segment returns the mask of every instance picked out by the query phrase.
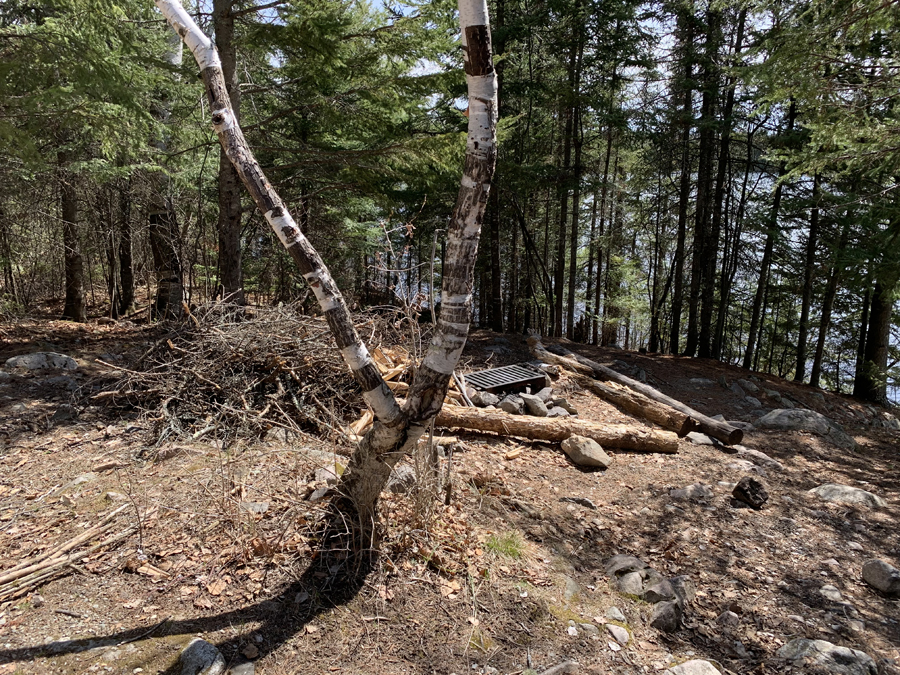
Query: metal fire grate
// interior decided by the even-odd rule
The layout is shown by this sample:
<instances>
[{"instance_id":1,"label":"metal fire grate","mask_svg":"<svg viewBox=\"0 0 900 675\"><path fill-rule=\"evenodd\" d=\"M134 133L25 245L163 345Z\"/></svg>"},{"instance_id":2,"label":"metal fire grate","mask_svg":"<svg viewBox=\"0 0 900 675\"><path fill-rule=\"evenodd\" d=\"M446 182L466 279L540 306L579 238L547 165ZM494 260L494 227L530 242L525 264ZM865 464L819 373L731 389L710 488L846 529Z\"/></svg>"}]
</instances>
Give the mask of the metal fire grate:
<instances>
[{"instance_id":1,"label":"metal fire grate","mask_svg":"<svg viewBox=\"0 0 900 675\"><path fill-rule=\"evenodd\" d=\"M490 393L511 392L523 392L530 386L533 393L544 387L546 376L531 369L518 365L512 365L473 373L465 375L466 383L476 388Z\"/></svg>"}]
</instances>

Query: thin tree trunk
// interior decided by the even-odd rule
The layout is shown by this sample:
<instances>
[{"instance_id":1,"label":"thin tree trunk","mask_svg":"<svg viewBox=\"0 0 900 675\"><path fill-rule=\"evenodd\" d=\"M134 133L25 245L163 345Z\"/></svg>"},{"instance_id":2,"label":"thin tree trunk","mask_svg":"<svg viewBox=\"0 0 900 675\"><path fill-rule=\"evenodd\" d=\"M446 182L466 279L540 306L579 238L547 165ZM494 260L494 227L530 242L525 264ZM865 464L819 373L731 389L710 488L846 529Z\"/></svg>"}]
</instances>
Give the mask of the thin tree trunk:
<instances>
[{"instance_id":1,"label":"thin tree trunk","mask_svg":"<svg viewBox=\"0 0 900 675\"><path fill-rule=\"evenodd\" d=\"M607 126L607 140L601 189L600 212L597 237L604 237L605 219L608 197L608 185L610 164L612 153L613 135L612 126ZM600 342L601 319L600 314L600 304L602 288L601 278L604 271L603 262L603 248L597 243L597 268L594 304L594 323L591 343L597 346Z\"/></svg>"},{"instance_id":2,"label":"thin tree trunk","mask_svg":"<svg viewBox=\"0 0 900 675\"><path fill-rule=\"evenodd\" d=\"M876 278L873 291L862 367L855 381L854 394L867 401L886 406L890 404L887 398L887 369L890 340L891 317L894 304L894 294L899 274L895 271L884 278Z\"/></svg>"},{"instance_id":3,"label":"thin tree trunk","mask_svg":"<svg viewBox=\"0 0 900 675\"><path fill-rule=\"evenodd\" d=\"M417 371L402 410L384 381L355 328L343 298L321 258L294 221L256 161L231 110L218 56L212 44L188 15L179 0L155 0L161 10L192 51L199 63L210 106L213 125L225 150L255 202L311 286L344 359L362 389L365 402L373 409L376 421L360 443L342 477L340 491L349 498L358 516L364 540L373 532L376 503L395 463L412 449L442 405L450 377L460 358L469 329L474 268L482 221L496 161L497 86L492 60L487 4L482 0L460 0L459 14L470 110L464 172L454 212L448 229L447 256L443 269L442 304L435 334Z\"/></svg>"},{"instance_id":4,"label":"thin tree trunk","mask_svg":"<svg viewBox=\"0 0 900 675\"><path fill-rule=\"evenodd\" d=\"M563 157L559 177L558 195L559 211L555 276L554 281L554 336L562 337L564 327L566 250L566 232L568 217L568 210L572 143L574 115L573 103L576 73L577 48L573 41L570 52L568 70L569 85L564 102L565 110L565 122L563 138Z\"/></svg>"},{"instance_id":5,"label":"thin tree trunk","mask_svg":"<svg viewBox=\"0 0 900 675\"><path fill-rule=\"evenodd\" d=\"M766 236L763 256L760 266L759 278L753 305L746 349L743 361L743 367L749 370L754 362L754 349L761 322L761 314L763 299L768 287L768 281L775 240L778 235L778 224L783 186L781 179L786 174L786 166L783 161L779 169L778 183L775 189ZM788 113L787 130L788 134L793 130L796 113L796 104L792 100Z\"/></svg>"},{"instance_id":6,"label":"thin tree trunk","mask_svg":"<svg viewBox=\"0 0 900 675\"><path fill-rule=\"evenodd\" d=\"M829 278L823 298L821 316L816 346L810 377L810 386L818 387L821 374L825 343L830 326L833 307L839 281L842 275L843 267L842 255L849 236L849 225L844 225L834 257Z\"/></svg>"},{"instance_id":7,"label":"thin tree trunk","mask_svg":"<svg viewBox=\"0 0 900 675\"><path fill-rule=\"evenodd\" d=\"M812 298L813 278L816 261L816 249L818 241L819 215L818 199L819 195L820 175L816 173L813 180L812 197L812 205L806 249L806 256L804 270L804 279L801 303L801 312L796 357L797 363L793 380L802 383L805 377L810 308Z\"/></svg>"},{"instance_id":8,"label":"thin tree trunk","mask_svg":"<svg viewBox=\"0 0 900 675\"><path fill-rule=\"evenodd\" d=\"M130 179L125 186L120 186L118 193L119 231L118 252L120 287L120 314L127 315L133 308L135 296L135 285L132 252L131 205L130 191L131 187Z\"/></svg>"},{"instance_id":9,"label":"thin tree trunk","mask_svg":"<svg viewBox=\"0 0 900 675\"><path fill-rule=\"evenodd\" d=\"M501 267L500 222L500 209L499 190L496 184L491 196L492 206L489 219L490 227L490 326L493 331L503 333L503 325Z\"/></svg>"},{"instance_id":10,"label":"thin tree trunk","mask_svg":"<svg viewBox=\"0 0 900 675\"><path fill-rule=\"evenodd\" d=\"M577 255L580 230L580 188L582 168L582 150L584 139L580 89L584 46L584 30L579 30L574 86L573 91L573 140L575 149L573 179L572 216L570 232L569 261L569 279L567 303L567 325L566 332L569 339L574 339L575 323L575 300L577 281Z\"/></svg>"},{"instance_id":11,"label":"thin tree trunk","mask_svg":"<svg viewBox=\"0 0 900 675\"><path fill-rule=\"evenodd\" d=\"M242 222L241 193L240 179L236 170L226 155L225 150L221 148L218 178L218 201L219 211L217 224L219 251L218 268L223 300L235 304L244 304L241 249L240 239ZM232 11L234 0L213 0L213 22L216 45L221 61L221 67L236 122L240 122L240 89L237 75L236 52L234 37L234 17Z\"/></svg>"},{"instance_id":12,"label":"thin tree trunk","mask_svg":"<svg viewBox=\"0 0 900 675\"><path fill-rule=\"evenodd\" d=\"M61 212L63 232L65 282L65 298L62 319L78 322L86 322L86 315L83 282L84 267L78 239L78 203L72 176L67 170L68 157L61 151L57 157L60 170Z\"/></svg>"},{"instance_id":13,"label":"thin tree trunk","mask_svg":"<svg viewBox=\"0 0 900 675\"><path fill-rule=\"evenodd\" d=\"M716 261L718 242L711 239L710 227L712 199L715 134L715 107L718 96L718 71L717 62L720 12L709 9L707 13L707 32L704 51L701 114L699 125L699 156L697 190L689 305L688 328L684 354L690 356L698 354L701 292L707 283L706 274L708 267L707 260L711 258ZM709 357L709 339L701 356Z\"/></svg>"}]
</instances>

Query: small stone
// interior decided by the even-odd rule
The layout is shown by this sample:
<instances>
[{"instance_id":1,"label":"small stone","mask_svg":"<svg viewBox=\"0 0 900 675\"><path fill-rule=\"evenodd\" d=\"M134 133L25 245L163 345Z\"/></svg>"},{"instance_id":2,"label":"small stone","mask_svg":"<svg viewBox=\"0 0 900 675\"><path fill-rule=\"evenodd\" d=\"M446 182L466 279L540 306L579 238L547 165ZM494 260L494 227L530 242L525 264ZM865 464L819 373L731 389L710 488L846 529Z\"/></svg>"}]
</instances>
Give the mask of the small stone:
<instances>
[{"instance_id":1,"label":"small stone","mask_svg":"<svg viewBox=\"0 0 900 675\"><path fill-rule=\"evenodd\" d=\"M742 398L746 397L746 393L742 387L737 382L733 382L730 387L730 391Z\"/></svg>"},{"instance_id":2,"label":"small stone","mask_svg":"<svg viewBox=\"0 0 900 675\"><path fill-rule=\"evenodd\" d=\"M852 550L861 552L865 548L858 542L852 541L847 542L847 547Z\"/></svg>"},{"instance_id":3,"label":"small stone","mask_svg":"<svg viewBox=\"0 0 900 675\"><path fill-rule=\"evenodd\" d=\"M215 646L200 638L194 638L182 652L180 656L181 670L181 675L222 675L226 669L226 663L224 657Z\"/></svg>"},{"instance_id":4,"label":"small stone","mask_svg":"<svg viewBox=\"0 0 900 675\"><path fill-rule=\"evenodd\" d=\"M259 655L259 649L253 643L246 645L242 651L242 654L248 659L256 659Z\"/></svg>"},{"instance_id":5,"label":"small stone","mask_svg":"<svg viewBox=\"0 0 900 675\"><path fill-rule=\"evenodd\" d=\"M597 508L595 504L589 499L582 497L561 497L560 501L579 505L592 510L596 510Z\"/></svg>"},{"instance_id":6,"label":"small stone","mask_svg":"<svg viewBox=\"0 0 900 675\"><path fill-rule=\"evenodd\" d=\"M686 438L692 443L700 445L718 445L717 441L705 434L698 432L691 432L687 434Z\"/></svg>"},{"instance_id":7,"label":"small stone","mask_svg":"<svg viewBox=\"0 0 900 675\"><path fill-rule=\"evenodd\" d=\"M737 455L742 458L748 459L756 464L764 467L770 470L783 471L784 467L782 463L773 459L763 452L740 445L736 445L733 449L737 450Z\"/></svg>"},{"instance_id":8,"label":"small stone","mask_svg":"<svg viewBox=\"0 0 900 675\"><path fill-rule=\"evenodd\" d=\"M884 499L872 493L862 489L844 485L836 484L824 484L810 490L809 492L826 501L836 502L845 504L865 506L873 508L884 508L887 504Z\"/></svg>"},{"instance_id":9,"label":"small stone","mask_svg":"<svg viewBox=\"0 0 900 675\"><path fill-rule=\"evenodd\" d=\"M712 489L699 483L697 483L684 488L671 490L669 494L673 499L705 500L711 499L714 495Z\"/></svg>"},{"instance_id":10,"label":"small stone","mask_svg":"<svg viewBox=\"0 0 900 675\"><path fill-rule=\"evenodd\" d=\"M845 647L838 646L823 640L812 640L804 638L797 638L782 646L776 654L781 658L793 661L800 661L819 668L816 672L832 673L836 675L877 675L878 671L877 665L869 655L861 651Z\"/></svg>"},{"instance_id":11,"label":"small stone","mask_svg":"<svg viewBox=\"0 0 900 675\"><path fill-rule=\"evenodd\" d=\"M743 399L743 403L752 408L753 409L757 409L762 408L762 404L756 397L748 396Z\"/></svg>"},{"instance_id":12,"label":"small stone","mask_svg":"<svg viewBox=\"0 0 900 675\"><path fill-rule=\"evenodd\" d=\"M698 386L706 386L714 384L714 382L707 378L692 378L688 381L693 385Z\"/></svg>"},{"instance_id":13,"label":"small stone","mask_svg":"<svg viewBox=\"0 0 900 675\"><path fill-rule=\"evenodd\" d=\"M574 626L568 626L567 631L568 635L572 636L576 636L578 635L578 631L576 627Z\"/></svg>"},{"instance_id":14,"label":"small stone","mask_svg":"<svg viewBox=\"0 0 900 675\"><path fill-rule=\"evenodd\" d=\"M44 597L39 594L33 594L30 599L31 606L34 608L38 608L42 607L45 603Z\"/></svg>"},{"instance_id":15,"label":"small stone","mask_svg":"<svg viewBox=\"0 0 900 675\"><path fill-rule=\"evenodd\" d=\"M658 602L653 608L650 621L650 625L658 630L665 632L676 632L681 625L682 613L681 607L678 602L670 601L668 602Z\"/></svg>"},{"instance_id":16,"label":"small stone","mask_svg":"<svg viewBox=\"0 0 900 675\"><path fill-rule=\"evenodd\" d=\"M269 508L269 502L240 502L239 507L240 511L249 513L260 514L267 512Z\"/></svg>"},{"instance_id":17,"label":"small stone","mask_svg":"<svg viewBox=\"0 0 900 675\"><path fill-rule=\"evenodd\" d=\"M497 406L500 402L500 397L492 393L488 392L479 392L482 407Z\"/></svg>"},{"instance_id":18,"label":"small stone","mask_svg":"<svg viewBox=\"0 0 900 675\"><path fill-rule=\"evenodd\" d=\"M561 445L562 449L574 463L581 466L607 468L612 464L613 460L595 440L581 436L573 435L563 441Z\"/></svg>"},{"instance_id":19,"label":"small stone","mask_svg":"<svg viewBox=\"0 0 900 675\"><path fill-rule=\"evenodd\" d=\"M721 675L720 671L708 661L700 659L694 659L672 667L666 670L663 675Z\"/></svg>"},{"instance_id":20,"label":"small stone","mask_svg":"<svg viewBox=\"0 0 900 675\"><path fill-rule=\"evenodd\" d=\"M541 675L574 675L579 672L580 666L576 661L568 660L547 669Z\"/></svg>"},{"instance_id":21,"label":"small stone","mask_svg":"<svg viewBox=\"0 0 900 675\"><path fill-rule=\"evenodd\" d=\"M833 602L841 602L843 599L839 589L832 585L828 584L823 586L819 589L819 593L825 598Z\"/></svg>"},{"instance_id":22,"label":"small stone","mask_svg":"<svg viewBox=\"0 0 900 675\"><path fill-rule=\"evenodd\" d=\"M624 627L614 624L606 624L605 627L607 631L620 645L625 646L629 644L631 637L629 631Z\"/></svg>"},{"instance_id":23,"label":"small stone","mask_svg":"<svg viewBox=\"0 0 900 675\"><path fill-rule=\"evenodd\" d=\"M339 478L338 474L333 466L322 467L317 468L314 473L314 480L321 482L324 482L328 485L333 485L337 484Z\"/></svg>"},{"instance_id":24,"label":"small stone","mask_svg":"<svg viewBox=\"0 0 900 675\"><path fill-rule=\"evenodd\" d=\"M750 476L743 476L739 481L732 492L734 498L749 505L753 508L757 510L761 509L769 497L768 493L763 483L755 478Z\"/></svg>"},{"instance_id":25,"label":"small stone","mask_svg":"<svg viewBox=\"0 0 900 675\"><path fill-rule=\"evenodd\" d=\"M869 585L888 595L895 596L900 595L900 570L899 570L886 562L878 559L870 559L863 564L862 571L862 577Z\"/></svg>"},{"instance_id":26,"label":"small stone","mask_svg":"<svg viewBox=\"0 0 900 675\"><path fill-rule=\"evenodd\" d=\"M526 411L530 415L538 417L547 417L548 413L548 409L544 402L537 396L528 394L520 394L519 397L524 403Z\"/></svg>"},{"instance_id":27,"label":"small stone","mask_svg":"<svg viewBox=\"0 0 900 675\"><path fill-rule=\"evenodd\" d=\"M743 389L751 394L755 394L759 392L759 388L756 384L749 380L745 379L740 379L736 382Z\"/></svg>"},{"instance_id":28,"label":"small stone","mask_svg":"<svg viewBox=\"0 0 900 675\"><path fill-rule=\"evenodd\" d=\"M626 623L626 618L622 611L617 607L610 607L606 612L606 618L615 621L622 623Z\"/></svg>"},{"instance_id":29,"label":"small stone","mask_svg":"<svg viewBox=\"0 0 900 675\"><path fill-rule=\"evenodd\" d=\"M552 400L553 407L557 407L561 408L571 415L577 415L578 413L577 409L569 403L569 402L566 398L558 397Z\"/></svg>"},{"instance_id":30,"label":"small stone","mask_svg":"<svg viewBox=\"0 0 900 675\"><path fill-rule=\"evenodd\" d=\"M536 397L546 404L550 402L553 397L553 392L552 387L544 387L535 394Z\"/></svg>"},{"instance_id":31,"label":"small stone","mask_svg":"<svg viewBox=\"0 0 900 675\"><path fill-rule=\"evenodd\" d=\"M507 396L499 402L498 407L506 413L516 415L523 415L525 410L524 401L519 396Z\"/></svg>"},{"instance_id":32,"label":"small stone","mask_svg":"<svg viewBox=\"0 0 900 675\"><path fill-rule=\"evenodd\" d=\"M736 613L727 609L715 619L718 624L728 628L735 628L741 624L740 616Z\"/></svg>"},{"instance_id":33,"label":"small stone","mask_svg":"<svg viewBox=\"0 0 900 675\"><path fill-rule=\"evenodd\" d=\"M580 628L586 633L593 635L599 635L599 628L593 624L585 623L579 623L578 626Z\"/></svg>"},{"instance_id":34,"label":"small stone","mask_svg":"<svg viewBox=\"0 0 900 675\"><path fill-rule=\"evenodd\" d=\"M78 417L78 412L76 408L70 404L61 404L54 413L51 419L52 422L58 422L72 420Z\"/></svg>"},{"instance_id":35,"label":"small stone","mask_svg":"<svg viewBox=\"0 0 900 675\"><path fill-rule=\"evenodd\" d=\"M566 410L558 406L554 406L550 408L549 407L547 417L550 418L560 418L569 417L570 415Z\"/></svg>"},{"instance_id":36,"label":"small stone","mask_svg":"<svg viewBox=\"0 0 900 675\"><path fill-rule=\"evenodd\" d=\"M78 367L76 361L70 357L65 355L51 352L37 352L29 354L16 356L6 359L5 368L23 368L29 370L56 369L74 370Z\"/></svg>"}]
</instances>

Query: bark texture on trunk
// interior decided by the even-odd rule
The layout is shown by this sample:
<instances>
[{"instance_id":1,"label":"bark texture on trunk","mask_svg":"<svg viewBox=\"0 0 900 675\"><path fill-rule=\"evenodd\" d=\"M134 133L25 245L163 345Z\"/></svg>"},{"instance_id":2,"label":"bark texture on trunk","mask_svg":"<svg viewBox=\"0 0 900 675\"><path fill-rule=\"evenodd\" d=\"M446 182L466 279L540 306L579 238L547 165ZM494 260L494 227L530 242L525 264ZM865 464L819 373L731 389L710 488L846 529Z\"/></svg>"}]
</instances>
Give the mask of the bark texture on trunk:
<instances>
[{"instance_id":1,"label":"bark texture on trunk","mask_svg":"<svg viewBox=\"0 0 900 675\"><path fill-rule=\"evenodd\" d=\"M575 353L558 345L550 346L555 353L551 353L539 342L530 337L529 344L532 354L540 360L565 367L601 380L609 380L628 387L649 398L671 407L695 420L702 432L727 444L732 445L740 443L743 438L743 431L725 423L713 419L699 412L679 401L663 394L650 386L627 377L599 363Z\"/></svg>"},{"instance_id":2,"label":"bark texture on trunk","mask_svg":"<svg viewBox=\"0 0 900 675\"><path fill-rule=\"evenodd\" d=\"M413 447L442 405L450 377L465 346L471 314L474 264L496 159L497 85L493 64L487 6L485 0L459 0L460 20L469 103L468 137L462 181L449 228L441 298L442 307L435 334L419 368L402 411L356 331L345 302L322 259L301 230L260 169L232 112L218 55L209 38L202 33L177 0L155 0L158 7L191 50L199 64L209 100L213 125L226 153L256 203L313 290L344 359L362 389L364 398L377 420L360 443L342 477L340 490L353 501L364 533L373 531L376 502L394 464Z\"/></svg>"},{"instance_id":3,"label":"bark texture on trunk","mask_svg":"<svg viewBox=\"0 0 900 675\"><path fill-rule=\"evenodd\" d=\"M62 166L67 162L67 158L61 154L59 161L62 169L61 176L61 215L63 223L64 264L65 278L65 298L62 319L78 322L86 322L86 314L83 285L84 266L79 244L77 228L78 216L78 207L76 191L72 181L72 177Z\"/></svg>"},{"instance_id":4,"label":"bark texture on trunk","mask_svg":"<svg viewBox=\"0 0 900 675\"><path fill-rule=\"evenodd\" d=\"M887 280L881 279L875 281L868 321L862 367L858 373L854 393L865 400L885 406L890 405L887 396L887 370L890 339L891 316L894 303L894 291L897 284L898 275L894 273Z\"/></svg>"},{"instance_id":5,"label":"bark texture on trunk","mask_svg":"<svg viewBox=\"0 0 900 675\"><path fill-rule=\"evenodd\" d=\"M680 438L689 433L700 429L700 425L690 416L667 405L649 398L629 388L614 382L603 383L593 380L584 380L583 385L598 396L616 405L631 414L651 421L668 430L675 432Z\"/></svg>"},{"instance_id":6,"label":"bark texture on trunk","mask_svg":"<svg viewBox=\"0 0 900 675\"><path fill-rule=\"evenodd\" d=\"M173 205L165 198L162 202L151 207L148 220L149 237L157 282L157 293L151 308L151 318L156 320L177 319L182 315L182 302L184 296L182 270L179 257L179 231Z\"/></svg>"},{"instance_id":7,"label":"bark texture on trunk","mask_svg":"<svg viewBox=\"0 0 900 675\"><path fill-rule=\"evenodd\" d=\"M219 210L217 223L218 237L218 267L223 301L238 304L244 304L241 244L240 240L242 221L240 177L223 147L220 151L220 160L218 178L218 202ZM236 50L234 40L234 16L232 12L233 0L213 0L213 19L216 47L220 56L222 73L236 123L240 121L240 92L236 64Z\"/></svg>"},{"instance_id":8,"label":"bark texture on trunk","mask_svg":"<svg viewBox=\"0 0 900 675\"><path fill-rule=\"evenodd\" d=\"M544 418L521 415L511 415L505 412L449 405L443 406L436 419L436 424L441 427L460 428L492 432L507 436L515 436L532 439L559 442L573 435L580 435L593 439L605 448L614 448L637 451L669 453L677 453L678 439L675 433L643 427L639 425L605 424L572 418Z\"/></svg>"}]
</instances>

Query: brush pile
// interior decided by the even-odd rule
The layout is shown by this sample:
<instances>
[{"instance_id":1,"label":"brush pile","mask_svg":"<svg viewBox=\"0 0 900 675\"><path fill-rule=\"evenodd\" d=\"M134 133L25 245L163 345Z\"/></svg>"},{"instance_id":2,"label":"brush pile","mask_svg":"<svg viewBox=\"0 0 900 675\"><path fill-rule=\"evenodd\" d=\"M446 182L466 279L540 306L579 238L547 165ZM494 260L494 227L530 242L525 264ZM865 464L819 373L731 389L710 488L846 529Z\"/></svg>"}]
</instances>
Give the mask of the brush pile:
<instances>
[{"instance_id":1,"label":"brush pile","mask_svg":"<svg viewBox=\"0 0 900 675\"><path fill-rule=\"evenodd\" d=\"M325 319L298 314L293 308L241 308L213 303L200 308L154 343L130 370L117 370L112 385L91 397L94 403L140 406L152 423L156 442L212 436L220 440L263 438L270 432L313 433L324 440L347 441L345 423L358 418L363 407L360 390L340 356ZM396 353L396 348L379 346L422 341L419 329L400 312L357 314L355 326L379 362ZM409 360L408 351L402 349L404 366L392 374L392 379L402 380Z\"/></svg>"}]
</instances>

